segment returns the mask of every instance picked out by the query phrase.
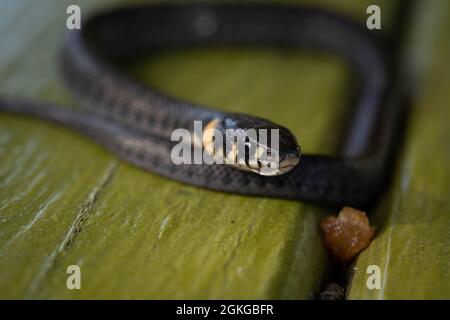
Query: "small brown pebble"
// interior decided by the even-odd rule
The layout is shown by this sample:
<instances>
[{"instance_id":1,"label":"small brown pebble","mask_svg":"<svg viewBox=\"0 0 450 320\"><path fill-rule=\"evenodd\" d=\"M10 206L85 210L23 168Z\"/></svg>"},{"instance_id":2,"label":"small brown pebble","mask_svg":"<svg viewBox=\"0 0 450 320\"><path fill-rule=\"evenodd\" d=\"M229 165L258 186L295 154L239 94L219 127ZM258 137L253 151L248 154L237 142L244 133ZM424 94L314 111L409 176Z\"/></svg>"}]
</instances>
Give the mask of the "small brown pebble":
<instances>
[{"instance_id":1,"label":"small brown pebble","mask_svg":"<svg viewBox=\"0 0 450 320\"><path fill-rule=\"evenodd\" d=\"M323 219L320 224L323 234L326 248L335 259L341 262L345 262L350 260L369 245L374 234L374 228L370 226L368 218L364 212L348 207L344 207L337 217L333 216L329 216Z\"/></svg>"}]
</instances>

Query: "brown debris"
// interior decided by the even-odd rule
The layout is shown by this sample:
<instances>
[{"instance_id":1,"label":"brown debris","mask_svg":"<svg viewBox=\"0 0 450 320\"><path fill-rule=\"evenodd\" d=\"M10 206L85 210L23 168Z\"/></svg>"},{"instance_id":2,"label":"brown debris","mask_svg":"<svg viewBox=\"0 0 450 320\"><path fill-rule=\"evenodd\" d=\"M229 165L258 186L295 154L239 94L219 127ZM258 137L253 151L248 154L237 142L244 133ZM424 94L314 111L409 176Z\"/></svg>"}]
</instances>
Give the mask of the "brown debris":
<instances>
[{"instance_id":1,"label":"brown debris","mask_svg":"<svg viewBox=\"0 0 450 320\"><path fill-rule=\"evenodd\" d=\"M369 245L374 234L374 228L370 226L368 218L364 212L348 207L344 207L337 217L333 216L329 216L323 219L320 224L321 227L326 248L335 259L341 262L345 262L350 260Z\"/></svg>"}]
</instances>

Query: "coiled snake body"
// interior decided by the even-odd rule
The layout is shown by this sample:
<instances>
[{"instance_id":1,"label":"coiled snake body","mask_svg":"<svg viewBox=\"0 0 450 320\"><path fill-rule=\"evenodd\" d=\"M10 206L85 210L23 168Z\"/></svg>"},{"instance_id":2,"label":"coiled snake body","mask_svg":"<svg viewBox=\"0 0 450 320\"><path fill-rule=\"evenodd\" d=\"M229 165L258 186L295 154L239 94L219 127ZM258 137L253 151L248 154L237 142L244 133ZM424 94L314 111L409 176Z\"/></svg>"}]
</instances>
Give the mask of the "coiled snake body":
<instances>
[{"instance_id":1,"label":"coiled snake body","mask_svg":"<svg viewBox=\"0 0 450 320\"><path fill-rule=\"evenodd\" d=\"M90 137L124 160L142 168L176 180L212 189L245 194L303 200L331 206L351 205L362 206L371 202L381 188L392 149L392 139L395 134L397 108L390 92L389 75L386 61L380 49L365 32L355 24L325 11L296 7L221 5L179 5L175 6L150 6L120 9L94 16L83 23L81 30L70 30L62 55L62 67L65 80L81 107L77 110L58 107L51 104L4 98L0 99L0 111L24 114L56 122L75 129ZM155 50L188 46L218 45L297 46L327 50L345 57L351 64L358 81L352 116L338 156L303 155L299 164L290 171L280 176L268 177L235 169L226 165L174 165L170 156L173 144L170 140L171 132L178 127L192 130L193 122L201 120L205 125L217 119L231 118L239 120L244 115L232 114L192 104L167 96L137 82L118 70L113 62L119 59L129 59L140 53ZM274 124L263 119L251 117L260 124Z\"/></svg>"}]
</instances>

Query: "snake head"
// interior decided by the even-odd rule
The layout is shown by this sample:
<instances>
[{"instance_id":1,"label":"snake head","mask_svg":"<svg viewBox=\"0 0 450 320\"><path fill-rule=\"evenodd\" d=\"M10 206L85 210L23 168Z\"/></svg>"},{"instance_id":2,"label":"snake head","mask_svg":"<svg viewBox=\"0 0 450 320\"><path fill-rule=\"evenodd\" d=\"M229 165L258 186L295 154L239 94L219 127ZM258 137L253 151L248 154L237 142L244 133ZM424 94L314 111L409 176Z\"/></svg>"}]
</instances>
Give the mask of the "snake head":
<instances>
[{"instance_id":1,"label":"snake head","mask_svg":"<svg viewBox=\"0 0 450 320\"><path fill-rule=\"evenodd\" d=\"M261 129L270 132L275 132L276 134L268 134L267 141L258 141L258 149L260 152L256 156L258 164L257 170L251 170L261 175L272 176L281 175L290 171L299 163L301 157L301 153L299 145L295 137L287 128L271 123L265 123L254 127L259 133ZM267 150L264 155L261 150Z\"/></svg>"},{"instance_id":2,"label":"snake head","mask_svg":"<svg viewBox=\"0 0 450 320\"><path fill-rule=\"evenodd\" d=\"M293 169L300 161L301 153L299 145L295 137L287 128L278 125L266 120L239 114L234 114L220 119L215 119L208 123L203 138L203 144L205 147L216 160L222 158L224 159L223 163L230 165L240 170L249 171L266 176L274 176L286 173ZM216 133L212 134L209 129L213 129ZM214 148L208 148L207 145L212 146L214 143ZM221 140L216 136L222 136Z\"/></svg>"}]
</instances>

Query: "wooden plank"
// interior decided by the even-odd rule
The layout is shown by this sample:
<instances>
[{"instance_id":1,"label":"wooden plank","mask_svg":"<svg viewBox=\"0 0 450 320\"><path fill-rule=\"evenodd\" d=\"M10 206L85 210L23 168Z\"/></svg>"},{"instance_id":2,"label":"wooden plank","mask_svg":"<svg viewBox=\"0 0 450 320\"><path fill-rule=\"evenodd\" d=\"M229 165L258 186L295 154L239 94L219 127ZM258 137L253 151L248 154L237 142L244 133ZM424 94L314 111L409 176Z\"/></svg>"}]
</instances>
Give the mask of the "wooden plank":
<instances>
[{"instance_id":1,"label":"wooden plank","mask_svg":"<svg viewBox=\"0 0 450 320\"><path fill-rule=\"evenodd\" d=\"M413 27L410 56L417 76L421 76L421 71L426 71L423 76L423 88L417 92L417 101L413 104L409 130L389 195L375 212L374 220L380 228L376 238L367 250L360 255L356 263L349 295L350 299L448 299L450 295L450 147L448 140L450 129L448 121L450 93L447 86L450 81L449 73L444 71L449 69L450 44L448 40L448 33L450 29L450 9L447 1L428 1L422 3ZM380 267L380 289L368 289L366 282L368 277L366 270L371 264ZM423 69L425 61L429 61L428 68Z\"/></svg>"},{"instance_id":2,"label":"wooden plank","mask_svg":"<svg viewBox=\"0 0 450 320\"><path fill-rule=\"evenodd\" d=\"M75 133L42 122L1 114L0 120L0 298L310 298L327 276L328 263L316 225L325 212L321 208L297 202L224 194L183 185L131 167ZM340 114L346 106L350 83L345 64L333 57L288 50L238 50L200 50L161 55L134 68L135 73L158 87L185 98L226 109L253 113L272 119L293 129L306 152L331 152L339 129ZM70 1L42 1L20 0L0 4L1 20L0 65L1 93L59 102L64 105L72 104L57 74L57 56L65 23L65 10ZM73 264L80 265L82 273L82 291L66 289L66 267ZM362 18L370 1L352 1L333 3L334 8ZM121 1L97 1L78 1L84 13L96 8L104 8ZM383 11L388 16L393 3L386 0Z\"/></svg>"}]
</instances>

